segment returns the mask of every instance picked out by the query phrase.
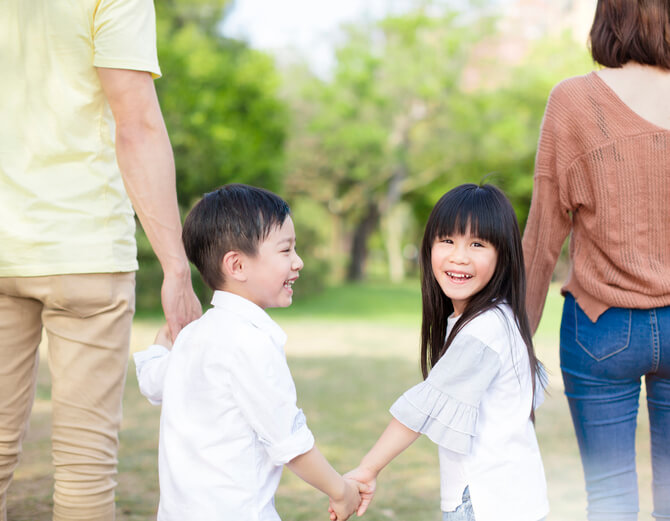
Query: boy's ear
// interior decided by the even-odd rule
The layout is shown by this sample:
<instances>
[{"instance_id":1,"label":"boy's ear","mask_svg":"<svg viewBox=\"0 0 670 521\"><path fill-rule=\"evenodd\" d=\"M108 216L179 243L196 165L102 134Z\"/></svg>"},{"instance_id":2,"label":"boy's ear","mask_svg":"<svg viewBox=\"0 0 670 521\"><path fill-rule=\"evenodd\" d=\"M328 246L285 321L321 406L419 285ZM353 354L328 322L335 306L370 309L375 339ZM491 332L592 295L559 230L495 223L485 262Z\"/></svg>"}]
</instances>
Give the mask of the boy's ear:
<instances>
[{"instance_id":1,"label":"boy's ear","mask_svg":"<svg viewBox=\"0 0 670 521\"><path fill-rule=\"evenodd\" d=\"M240 251L229 251L224 256L222 260L221 267L225 278L231 278L240 282L246 282L247 277L244 271L244 265L245 257Z\"/></svg>"}]
</instances>

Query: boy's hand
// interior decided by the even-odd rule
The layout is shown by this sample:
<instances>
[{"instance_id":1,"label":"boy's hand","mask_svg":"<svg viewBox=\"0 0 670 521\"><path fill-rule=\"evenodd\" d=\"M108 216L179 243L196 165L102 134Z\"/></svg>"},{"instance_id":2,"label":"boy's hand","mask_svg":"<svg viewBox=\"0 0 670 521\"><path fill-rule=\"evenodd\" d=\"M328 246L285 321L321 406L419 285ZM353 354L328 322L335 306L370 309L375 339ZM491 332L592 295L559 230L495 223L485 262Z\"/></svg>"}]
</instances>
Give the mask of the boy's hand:
<instances>
[{"instance_id":1,"label":"boy's hand","mask_svg":"<svg viewBox=\"0 0 670 521\"><path fill-rule=\"evenodd\" d=\"M153 344L161 345L167 348L167 349L171 349L173 344L172 343L169 326L166 322L158 331Z\"/></svg>"},{"instance_id":2,"label":"boy's hand","mask_svg":"<svg viewBox=\"0 0 670 521\"><path fill-rule=\"evenodd\" d=\"M374 496L376 489L376 475L373 471L363 467L359 467L343 475L346 480L354 480L360 484L359 489L361 500L361 502L357 510L357 516L362 516L366 511ZM331 512L331 520L335 521L332 511Z\"/></svg>"},{"instance_id":3,"label":"boy's hand","mask_svg":"<svg viewBox=\"0 0 670 521\"><path fill-rule=\"evenodd\" d=\"M361 489L367 490L367 486L350 479L345 478L344 481L345 484L343 498L336 500L330 497L329 509L331 521L344 521L350 517L357 509L361 502L361 497L360 493Z\"/></svg>"}]
</instances>

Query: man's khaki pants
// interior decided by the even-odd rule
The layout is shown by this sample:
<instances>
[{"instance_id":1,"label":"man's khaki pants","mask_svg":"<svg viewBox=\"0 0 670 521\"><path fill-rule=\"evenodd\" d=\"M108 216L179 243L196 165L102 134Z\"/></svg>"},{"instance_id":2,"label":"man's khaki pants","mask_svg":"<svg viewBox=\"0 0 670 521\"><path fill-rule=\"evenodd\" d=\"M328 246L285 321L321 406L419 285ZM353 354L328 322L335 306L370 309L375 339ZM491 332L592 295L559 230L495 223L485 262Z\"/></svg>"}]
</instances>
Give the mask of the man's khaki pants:
<instances>
[{"instance_id":1,"label":"man's khaki pants","mask_svg":"<svg viewBox=\"0 0 670 521\"><path fill-rule=\"evenodd\" d=\"M35 393L38 351L43 325L48 337L48 358L52 382L52 453L55 470L54 521L108 521L114 519L114 493L122 397L128 359L130 331L134 307L135 273L117 273L8 278L0 278L0 520L6 519L6 502L7 490L18 461Z\"/></svg>"}]
</instances>

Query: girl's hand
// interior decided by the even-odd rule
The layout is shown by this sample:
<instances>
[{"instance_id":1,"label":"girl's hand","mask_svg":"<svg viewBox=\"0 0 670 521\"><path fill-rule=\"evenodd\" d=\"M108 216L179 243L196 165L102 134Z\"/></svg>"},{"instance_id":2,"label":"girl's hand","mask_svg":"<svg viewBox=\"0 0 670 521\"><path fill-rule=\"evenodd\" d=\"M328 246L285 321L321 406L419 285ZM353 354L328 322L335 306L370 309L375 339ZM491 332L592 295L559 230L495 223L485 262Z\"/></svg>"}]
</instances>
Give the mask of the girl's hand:
<instances>
[{"instance_id":1,"label":"girl's hand","mask_svg":"<svg viewBox=\"0 0 670 521\"><path fill-rule=\"evenodd\" d=\"M357 516L361 516L364 514L372 500L376 489L376 475L370 470L363 467L359 467L344 475L345 480L353 480L358 483L361 501L357 509ZM332 501L329 509L331 521L340 521L332 507Z\"/></svg>"},{"instance_id":2,"label":"girl's hand","mask_svg":"<svg viewBox=\"0 0 670 521\"><path fill-rule=\"evenodd\" d=\"M154 341L154 344L160 345L170 349L172 348L172 341L169 326L166 322L158 331Z\"/></svg>"},{"instance_id":3,"label":"girl's hand","mask_svg":"<svg viewBox=\"0 0 670 521\"><path fill-rule=\"evenodd\" d=\"M369 469L359 466L359 467L351 471L343 476L347 479L352 479L357 481L366 485L365 490L361 490L360 497L361 495L361 502L357 510L357 516L362 516L366 511L374 496L376 489L376 479L377 475Z\"/></svg>"},{"instance_id":4,"label":"girl's hand","mask_svg":"<svg viewBox=\"0 0 670 521\"><path fill-rule=\"evenodd\" d=\"M344 521L350 517L357 509L361 502L361 490L368 490L365 485L350 479L344 478L345 489L342 499L336 500L330 497L329 509L331 521Z\"/></svg>"}]
</instances>

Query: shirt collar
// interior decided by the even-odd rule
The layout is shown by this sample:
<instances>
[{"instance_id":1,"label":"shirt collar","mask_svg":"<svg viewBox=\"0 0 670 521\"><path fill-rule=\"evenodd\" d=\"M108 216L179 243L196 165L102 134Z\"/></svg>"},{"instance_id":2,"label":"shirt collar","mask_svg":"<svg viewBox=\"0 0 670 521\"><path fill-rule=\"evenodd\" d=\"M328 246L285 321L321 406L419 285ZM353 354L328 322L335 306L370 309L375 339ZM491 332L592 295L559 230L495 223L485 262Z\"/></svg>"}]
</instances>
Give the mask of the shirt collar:
<instances>
[{"instance_id":1,"label":"shirt collar","mask_svg":"<svg viewBox=\"0 0 670 521\"><path fill-rule=\"evenodd\" d=\"M250 322L256 327L268 333L276 345L284 347L287 339L287 335L281 328L264 310L254 303L236 294L224 291L216 290L213 295L211 303L215 308L222 309L237 315Z\"/></svg>"}]
</instances>

